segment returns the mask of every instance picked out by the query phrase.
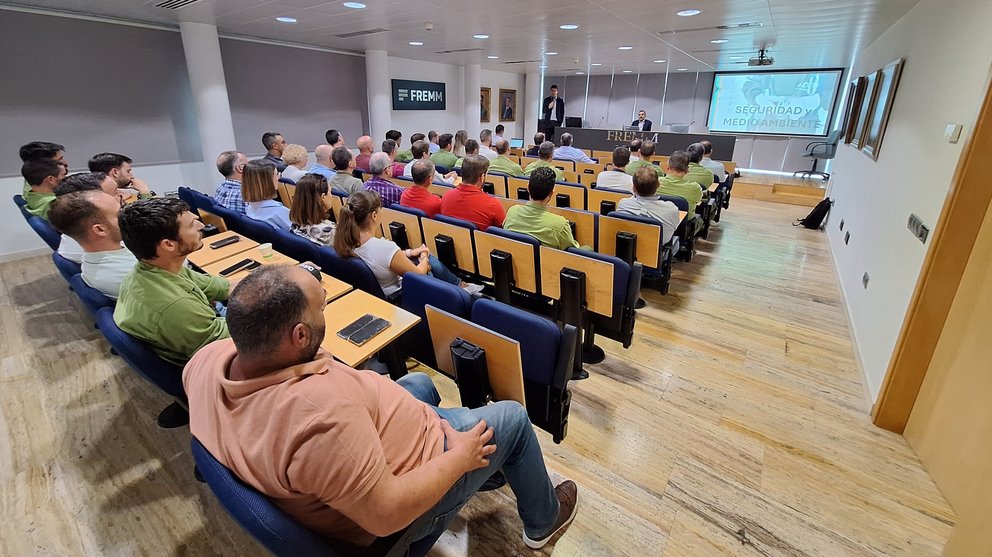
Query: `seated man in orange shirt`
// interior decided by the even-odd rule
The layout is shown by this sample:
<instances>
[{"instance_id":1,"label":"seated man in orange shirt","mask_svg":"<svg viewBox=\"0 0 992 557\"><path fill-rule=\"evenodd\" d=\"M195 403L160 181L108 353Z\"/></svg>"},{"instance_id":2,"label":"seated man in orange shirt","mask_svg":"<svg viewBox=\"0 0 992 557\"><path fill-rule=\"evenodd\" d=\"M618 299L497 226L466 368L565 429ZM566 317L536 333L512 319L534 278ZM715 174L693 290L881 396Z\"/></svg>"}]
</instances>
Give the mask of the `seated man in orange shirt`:
<instances>
[{"instance_id":1,"label":"seated man in orange shirt","mask_svg":"<svg viewBox=\"0 0 992 557\"><path fill-rule=\"evenodd\" d=\"M505 212L501 203L493 196L481 191L489 165L489 160L480 155L467 155L463 160L461 175L461 183L451 191L446 192L442 198L440 214L471 222L484 232L490 226L502 226L505 216Z\"/></svg>"},{"instance_id":2,"label":"seated man in orange shirt","mask_svg":"<svg viewBox=\"0 0 992 557\"><path fill-rule=\"evenodd\" d=\"M325 292L313 275L296 266L264 266L242 280L230 297L227 316L231 338L201 348L184 369L184 387L189 395L190 431L213 456L295 519L321 536L362 546L406 528L403 545L419 540L435 541L466 502L492 475L501 469L517 498L517 509L524 525L523 540L530 548L540 548L571 522L576 510L577 487L571 480L552 487L538 442L525 409L514 401L502 401L476 409L436 407L441 400L428 375L412 372L396 382L373 371L357 371L335 361L319 348L325 335Z\"/></svg>"},{"instance_id":3,"label":"seated man in orange shirt","mask_svg":"<svg viewBox=\"0 0 992 557\"><path fill-rule=\"evenodd\" d=\"M404 189L400 199L400 205L415 208L425 212L431 219L441 210L441 198L430 192L428 188L432 183L435 175L435 164L429 159L420 159L413 162L411 173L414 185Z\"/></svg>"}]
</instances>

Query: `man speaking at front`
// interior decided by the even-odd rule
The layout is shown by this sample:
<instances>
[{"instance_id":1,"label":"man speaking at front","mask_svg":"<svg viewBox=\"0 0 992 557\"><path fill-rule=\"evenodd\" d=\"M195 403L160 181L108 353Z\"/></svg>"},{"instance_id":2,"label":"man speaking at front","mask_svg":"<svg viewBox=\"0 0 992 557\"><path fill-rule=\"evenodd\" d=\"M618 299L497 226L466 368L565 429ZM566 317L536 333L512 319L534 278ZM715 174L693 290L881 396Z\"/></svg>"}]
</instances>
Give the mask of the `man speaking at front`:
<instances>
[{"instance_id":1,"label":"man speaking at front","mask_svg":"<svg viewBox=\"0 0 992 557\"><path fill-rule=\"evenodd\" d=\"M561 126L564 120L565 106L564 100L558 96L558 86L553 84L550 88L550 95L543 100L542 118L546 123L545 133L547 138L552 138L554 133L554 128Z\"/></svg>"}]
</instances>

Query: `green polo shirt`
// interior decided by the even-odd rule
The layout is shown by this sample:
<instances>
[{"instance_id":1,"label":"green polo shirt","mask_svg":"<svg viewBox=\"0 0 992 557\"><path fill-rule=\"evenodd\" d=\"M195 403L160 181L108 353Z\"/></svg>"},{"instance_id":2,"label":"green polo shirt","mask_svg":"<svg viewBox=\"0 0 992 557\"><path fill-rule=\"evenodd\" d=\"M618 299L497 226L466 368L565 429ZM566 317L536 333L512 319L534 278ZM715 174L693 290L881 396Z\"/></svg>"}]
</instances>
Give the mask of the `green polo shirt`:
<instances>
[{"instance_id":1,"label":"green polo shirt","mask_svg":"<svg viewBox=\"0 0 992 557\"><path fill-rule=\"evenodd\" d=\"M414 158L412 152L409 148L404 150L398 150L395 157L395 162L411 162Z\"/></svg>"},{"instance_id":2,"label":"green polo shirt","mask_svg":"<svg viewBox=\"0 0 992 557\"><path fill-rule=\"evenodd\" d=\"M503 155L500 155L491 161L488 170L490 172L497 172L509 175L510 176L524 176L524 171L520 166Z\"/></svg>"},{"instance_id":3,"label":"green polo shirt","mask_svg":"<svg viewBox=\"0 0 992 557\"><path fill-rule=\"evenodd\" d=\"M504 229L529 235L537 239L544 245L563 250L569 247L579 247L572 234L568 220L561 216L550 212L544 205L534 201L529 201L525 204L512 206L508 209L503 225Z\"/></svg>"},{"instance_id":4,"label":"green polo shirt","mask_svg":"<svg viewBox=\"0 0 992 557\"><path fill-rule=\"evenodd\" d=\"M454 168L459 159L451 151L441 150L431 155L430 159L436 164L450 169Z\"/></svg>"},{"instance_id":5,"label":"green polo shirt","mask_svg":"<svg viewBox=\"0 0 992 557\"><path fill-rule=\"evenodd\" d=\"M524 175L530 176L532 172L538 168L548 167L555 171L556 181L564 181L564 175L562 170L556 167L552 166L552 164L543 160L539 160L529 164L524 171Z\"/></svg>"},{"instance_id":6,"label":"green polo shirt","mask_svg":"<svg viewBox=\"0 0 992 557\"><path fill-rule=\"evenodd\" d=\"M54 193L41 192L37 192L33 190L24 191L23 197L27 203L26 210L33 215L48 220L48 214L50 206L56 197Z\"/></svg>"},{"instance_id":7,"label":"green polo shirt","mask_svg":"<svg viewBox=\"0 0 992 557\"><path fill-rule=\"evenodd\" d=\"M689 207L689 215L693 214L696 206L702 201L702 191L698 183L689 181L684 178L680 178L673 175L669 175L660 179L660 186L657 193L667 195L681 197L687 200Z\"/></svg>"},{"instance_id":8,"label":"green polo shirt","mask_svg":"<svg viewBox=\"0 0 992 557\"><path fill-rule=\"evenodd\" d=\"M685 180L698 183L703 188L708 188L714 182L714 175L712 171L702 166L698 163L693 163L689 162L689 169L685 176Z\"/></svg>"},{"instance_id":9,"label":"green polo shirt","mask_svg":"<svg viewBox=\"0 0 992 557\"><path fill-rule=\"evenodd\" d=\"M625 172L630 175L633 176L640 167L644 166L648 166L655 170L659 178L665 176L665 172L657 165L655 165L643 159L640 159L629 163L625 168Z\"/></svg>"},{"instance_id":10,"label":"green polo shirt","mask_svg":"<svg viewBox=\"0 0 992 557\"><path fill-rule=\"evenodd\" d=\"M212 302L227 299L231 285L226 279L192 271L185 266L176 274L140 261L122 283L114 314L114 319L119 328L144 341L162 358L177 365L185 365L195 352L210 342L229 337L226 319L217 316Z\"/></svg>"}]
</instances>

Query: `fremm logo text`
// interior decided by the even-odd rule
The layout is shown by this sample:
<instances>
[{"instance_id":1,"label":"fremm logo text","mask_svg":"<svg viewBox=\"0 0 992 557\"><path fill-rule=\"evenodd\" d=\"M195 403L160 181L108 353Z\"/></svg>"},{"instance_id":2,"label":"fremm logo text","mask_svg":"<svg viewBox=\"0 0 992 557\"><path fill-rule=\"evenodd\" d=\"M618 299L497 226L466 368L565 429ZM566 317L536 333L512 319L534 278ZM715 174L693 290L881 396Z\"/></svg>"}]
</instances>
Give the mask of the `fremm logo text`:
<instances>
[{"instance_id":1,"label":"fremm logo text","mask_svg":"<svg viewBox=\"0 0 992 557\"><path fill-rule=\"evenodd\" d=\"M412 101L431 102L439 102L444 100L442 91L419 90L415 89L411 90L405 89L398 89L397 92L399 100L403 101L408 99Z\"/></svg>"}]
</instances>

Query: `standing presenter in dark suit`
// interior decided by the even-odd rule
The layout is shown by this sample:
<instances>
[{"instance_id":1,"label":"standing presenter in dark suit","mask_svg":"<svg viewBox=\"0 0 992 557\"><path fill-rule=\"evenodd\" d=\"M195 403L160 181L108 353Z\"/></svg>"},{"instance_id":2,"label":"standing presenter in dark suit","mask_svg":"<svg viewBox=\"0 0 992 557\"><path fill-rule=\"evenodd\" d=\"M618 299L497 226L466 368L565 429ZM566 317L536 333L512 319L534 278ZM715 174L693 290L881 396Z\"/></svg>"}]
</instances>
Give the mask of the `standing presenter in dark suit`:
<instances>
[{"instance_id":1,"label":"standing presenter in dark suit","mask_svg":"<svg viewBox=\"0 0 992 557\"><path fill-rule=\"evenodd\" d=\"M652 127L652 122L646 119L646 113L643 109L638 112L638 119L632 122L631 126L637 126L639 129L639 131L651 131Z\"/></svg>"},{"instance_id":2,"label":"standing presenter in dark suit","mask_svg":"<svg viewBox=\"0 0 992 557\"><path fill-rule=\"evenodd\" d=\"M550 88L551 95L544 99L542 107L542 120L546 121L547 127L544 131L549 139L553 136L554 127L560 127L564 121L565 105L565 101L558 96L558 90L557 85L552 85Z\"/></svg>"}]
</instances>

